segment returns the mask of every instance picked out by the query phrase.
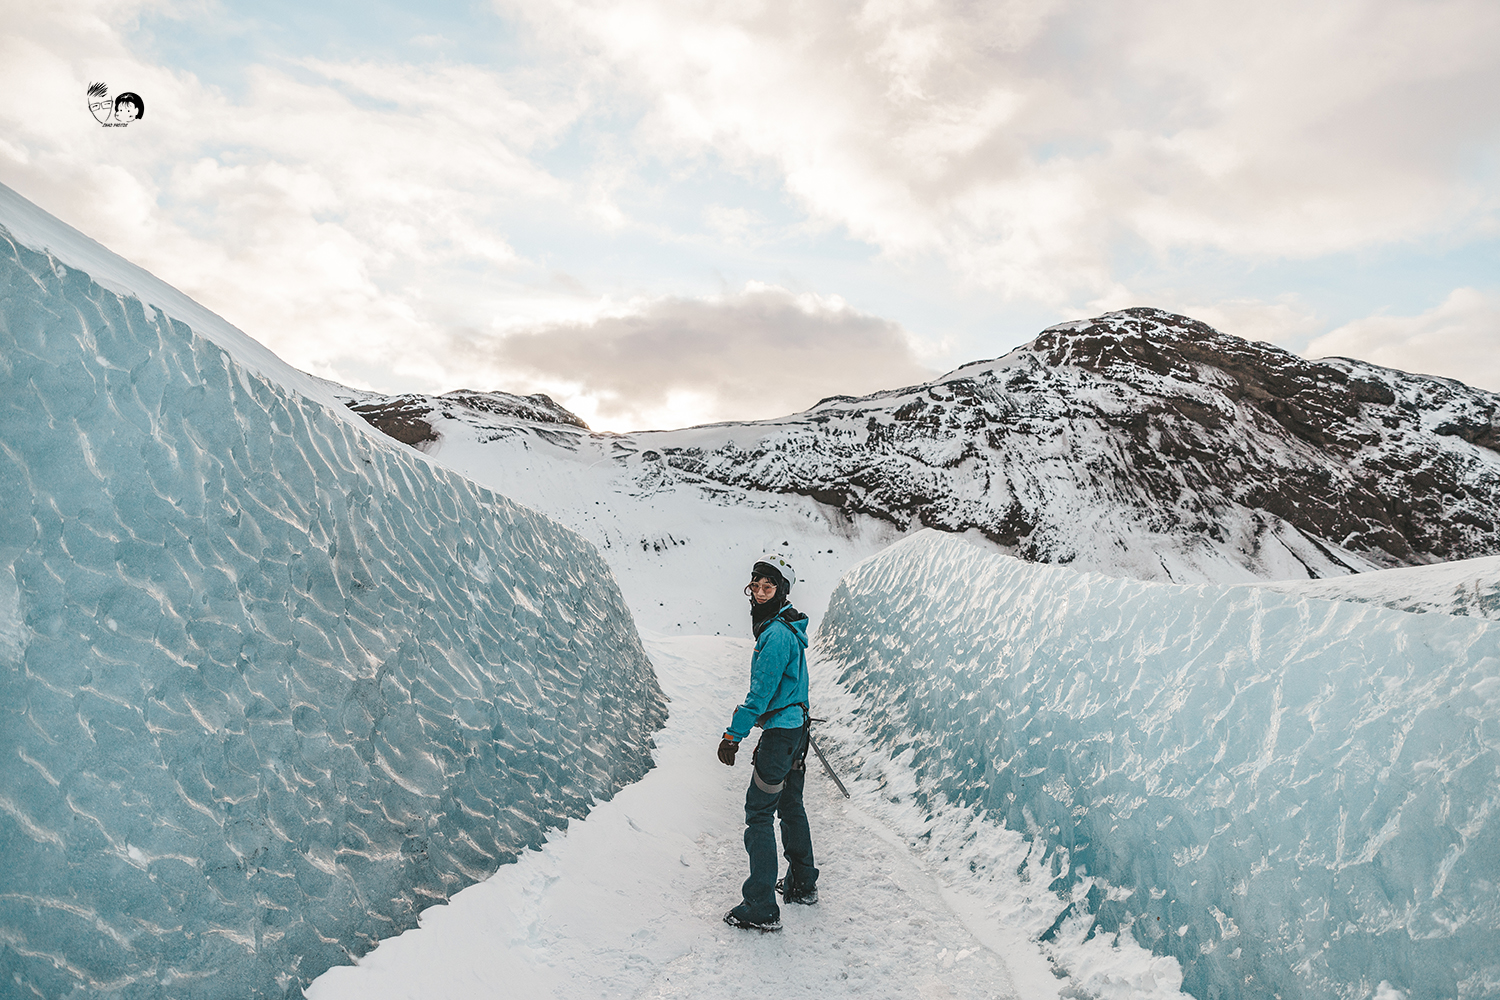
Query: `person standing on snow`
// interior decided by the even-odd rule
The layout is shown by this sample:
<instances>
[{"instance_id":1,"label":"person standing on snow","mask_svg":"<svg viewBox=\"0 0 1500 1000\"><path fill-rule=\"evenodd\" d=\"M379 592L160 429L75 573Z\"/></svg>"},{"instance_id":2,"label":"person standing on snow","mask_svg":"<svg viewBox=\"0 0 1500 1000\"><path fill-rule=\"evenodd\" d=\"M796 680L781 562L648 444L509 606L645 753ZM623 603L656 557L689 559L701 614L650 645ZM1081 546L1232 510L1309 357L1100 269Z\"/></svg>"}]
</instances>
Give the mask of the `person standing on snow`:
<instances>
[{"instance_id":1,"label":"person standing on snow","mask_svg":"<svg viewBox=\"0 0 1500 1000\"><path fill-rule=\"evenodd\" d=\"M808 676L806 661L807 617L788 604L787 596L796 578L791 566L780 556L767 555L753 565L751 583L747 585L755 643L748 696L736 710L717 750L720 761L733 767L738 746L755 725L763 732L752 757L752 779L746 793L744 842L749 856L750 874L742 888L743 901L726 914L723 921L738 928L777 932L781 926L775 891L781 891L787 903L816 904L818 870L814 865L811 837L803 801L806 755L809 743ZM776 845L772 825L773 813L780 816L783 851L790 865L784 879L777 881Z\"/></svg>"}]
</instances>

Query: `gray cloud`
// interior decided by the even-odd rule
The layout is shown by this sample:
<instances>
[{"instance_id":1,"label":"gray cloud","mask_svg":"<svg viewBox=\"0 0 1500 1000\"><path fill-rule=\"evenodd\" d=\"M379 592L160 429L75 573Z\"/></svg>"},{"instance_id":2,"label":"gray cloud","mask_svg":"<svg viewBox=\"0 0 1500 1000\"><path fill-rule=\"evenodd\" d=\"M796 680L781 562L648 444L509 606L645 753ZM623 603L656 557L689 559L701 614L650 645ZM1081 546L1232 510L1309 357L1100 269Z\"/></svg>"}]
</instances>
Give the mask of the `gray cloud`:
<instances>
[{"instance_id":1,"label":"gray cloud","mask_svg":"<svg viewBox=\"0 0 1500 1000\"><path fill-rule=\"evenodd\" d=\"M649 302L632 312L583 323L551 324L509 336L480 350L490 364L551 390L593 424L619 430L680 425L686 420L756 419L804 410L822 397L839 394L856 395L923 381L936 374L920 363L904 330L896 323L852 310L837 299L795 294L774 286L752 285L741 293L712 299L667 298Z\"/></svg>"}]
</instances>

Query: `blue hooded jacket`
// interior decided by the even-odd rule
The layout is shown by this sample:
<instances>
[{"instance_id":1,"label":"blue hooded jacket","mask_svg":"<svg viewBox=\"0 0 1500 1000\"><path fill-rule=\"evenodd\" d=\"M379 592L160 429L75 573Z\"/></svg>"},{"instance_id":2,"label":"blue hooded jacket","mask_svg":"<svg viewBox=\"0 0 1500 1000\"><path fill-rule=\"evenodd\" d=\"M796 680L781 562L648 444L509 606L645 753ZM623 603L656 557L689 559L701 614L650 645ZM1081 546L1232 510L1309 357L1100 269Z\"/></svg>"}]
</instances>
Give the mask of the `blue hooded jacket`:
<instances>
[{"instance_id":1,"label":"blue hooded jacket","mask_svg":"<svg viewBox=\"0 0 1500 1000\"><path fill-rule=\"evenodd\" d=\"M809 685L805 651L808 644L806 617L798 615L797 620L788 621L789 606L767 625L758 637L752 660L749 692L744 702L735 710L727 735L737 741L744 739L756 724L763 729L802 727L805 720L801 705L807 703Z\"/></svg>"}]
</instances>

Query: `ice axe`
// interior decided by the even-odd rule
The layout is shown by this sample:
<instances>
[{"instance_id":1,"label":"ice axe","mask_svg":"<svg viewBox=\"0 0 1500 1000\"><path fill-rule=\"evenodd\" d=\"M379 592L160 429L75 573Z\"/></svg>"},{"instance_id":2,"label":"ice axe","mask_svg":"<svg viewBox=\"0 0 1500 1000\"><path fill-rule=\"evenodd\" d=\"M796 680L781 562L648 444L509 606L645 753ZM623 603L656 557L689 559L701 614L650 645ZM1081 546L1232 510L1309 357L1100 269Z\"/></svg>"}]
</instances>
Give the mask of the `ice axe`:
<instances>
[{"instance_id":1,"label":"ice axe","mask_svg":"<svg viewBox=\"0 0 1500 1000\"><path fill-rule=\"evenodd\" d=\"M809 728L808 738L810 747L816 754L825 772L833 781L847 799L851 796L834 771L821 750L813 739ZM826 719L815 719L809 718L809 722L826 722Z\"/></svg>"}]
</instances>

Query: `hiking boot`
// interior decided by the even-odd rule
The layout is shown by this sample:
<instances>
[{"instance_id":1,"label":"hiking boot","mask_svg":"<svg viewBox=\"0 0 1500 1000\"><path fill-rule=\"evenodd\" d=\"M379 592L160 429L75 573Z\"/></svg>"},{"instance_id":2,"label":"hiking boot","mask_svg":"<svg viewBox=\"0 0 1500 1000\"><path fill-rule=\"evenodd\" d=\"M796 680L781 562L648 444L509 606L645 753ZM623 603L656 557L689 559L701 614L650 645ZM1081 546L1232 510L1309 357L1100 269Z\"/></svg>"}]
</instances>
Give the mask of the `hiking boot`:
<instances>
[{"instance_id":1,"label":"hiking boot","mask_svg":"<svg viewBox=\"0 0 1500 1000\"><path fill-rule=\"evenodd\" d=\"M794 886L789 894L783 885L787 881L783 878L778 880L776 884L776 892L783 897L784 902L791 904L811 905L818 903L818 892L815 886L804 889Z\"/></svg>"},{"instance_id":2,"label":"hiking boot","mask_svg":"<svg viewBox=\"0 0 1500 1000\"><path fill-rule=\"evenodd\" d=\"M724 922L733 927L748 930L755 930L764 933L778 932L783 928L778 915L773 916L766 920L752 920L742 915L744 908L743 904L729 911L723 918Z\"/></svg>"}]
</instances>

